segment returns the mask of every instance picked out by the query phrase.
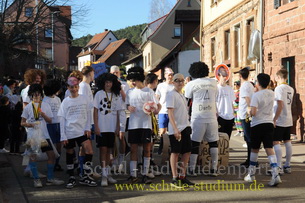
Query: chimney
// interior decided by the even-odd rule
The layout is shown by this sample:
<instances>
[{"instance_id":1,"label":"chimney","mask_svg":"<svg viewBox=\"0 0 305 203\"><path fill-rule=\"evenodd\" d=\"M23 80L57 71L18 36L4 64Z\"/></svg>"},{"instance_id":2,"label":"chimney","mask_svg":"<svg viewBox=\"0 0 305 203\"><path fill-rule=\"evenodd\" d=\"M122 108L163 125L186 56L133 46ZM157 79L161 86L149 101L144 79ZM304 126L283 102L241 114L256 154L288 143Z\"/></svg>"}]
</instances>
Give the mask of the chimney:
<instances>
[{"instance_id":1,"label":"chimney","mask_svg":"<svg viewBox=\"0 0 305 203\"><path fill-rule=\"evenodd\" d=\"M109 30L107 29L103 30L106 32Z\"/></svg>"}]
</instances>

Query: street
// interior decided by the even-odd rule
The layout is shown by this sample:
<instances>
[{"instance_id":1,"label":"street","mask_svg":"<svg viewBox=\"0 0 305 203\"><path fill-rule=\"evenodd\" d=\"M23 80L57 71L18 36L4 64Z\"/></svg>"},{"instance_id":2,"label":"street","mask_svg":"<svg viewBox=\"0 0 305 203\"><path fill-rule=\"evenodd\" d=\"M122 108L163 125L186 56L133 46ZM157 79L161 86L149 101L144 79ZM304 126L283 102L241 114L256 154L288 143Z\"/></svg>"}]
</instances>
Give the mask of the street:
<instances>
[{"instance_id":1,"label":"street","mask_svg":"<svg viewBox=\"0 0 305 203\"><path fill-rule=\"evenodd\" d=\"M305 161L304 143L293 143L292 174L284 174L282 177L282 183L276 187L267 187L271 176L266 175L267 158L264 151L261 149L259 158L260 170L257 170L256 181L256 185L251 185L243 181L246 172L245 168L240 168L239 163L243 162L246 154L246 148L242 147L243 141L243 137L236 137L232 136L230 143L230 153L229 168L220 170L221 175L217 177L212 177L205 175L201 175L197 177L189 177L190 180L196 183L195 187L184 189L188 191L174 191L167 187L171 180L171 175L164 175L156 177L153 181L153 185L141 187L140 183L137 187L126 189L128 175L115 175L114 178L118 180L118 186L112 185L102 188L98 180L98 187L88 187L77 184L75 188L71 189L66 189L64 185L60 186L45 186L45 180L43 180L44 188L33 188L33 181L30 177L23 177L22 156L4 154L0 154L0 202L95 202L225 202L256 202L260 201L265 202L285 201L294 202L304 202L305 198L304 190L305 186L305 178L304 174L305 164L302 162ZM68 175L64 172L55 172L55 177L68 181ZM46 174L46 168L43 164L39 163L39 171ZM94 165L98 164L97 149L94 158ZM154 153L155 161L157 163L161 156ZM60 162L63 167L65 166L65 157L63 156ZM166 173L166 167L163 168ZM283 157L285 153L283 149ZM244 186L240 185L244 182ZM232 135L236 134L233 131ZM129 168L129 163L126 167Z\"/></svg>"}]
</instances>

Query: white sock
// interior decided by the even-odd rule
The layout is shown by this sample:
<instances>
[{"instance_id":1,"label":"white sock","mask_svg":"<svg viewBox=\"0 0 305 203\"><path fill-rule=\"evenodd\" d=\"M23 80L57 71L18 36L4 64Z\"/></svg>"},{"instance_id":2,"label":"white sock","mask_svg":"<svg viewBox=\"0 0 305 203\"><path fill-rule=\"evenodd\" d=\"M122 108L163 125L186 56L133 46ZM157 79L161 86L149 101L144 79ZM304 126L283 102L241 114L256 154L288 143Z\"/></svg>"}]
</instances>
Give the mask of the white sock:
<instances>
[{"instance_id":1,"label":"white sock","mask_svg":"<svg viewBox=\"0 0 305 203\"><path fill-rule=\"evenodd\" d=\"M194 171L195 171L196 164L197 162L198 154L191 154L190 157L190 164L189 165L191 170Z\"/></svg>"},{"instance_id":2,"label":"white sock","mask_svg":"<svg viewBox=\"0 0 305 203\"><path fill-rule=\"evenodd\" d=\"M281 169L282 167L282 149L280 144L277 144L273 146L274 148L274 149L276 156L277 160L277 164Z\"/></svg>"},{"instance_id":3,"label":"white sock","mask_svg":"<svg viewBox=\"0 0 305 203\"><path fill-rule=\"evenodd\" d=\"M218 147L214 147L210 148L211 159L212 163L212 169L217 170L218 158Z\"/></svg>"},{"instance_id":4,"label":"white sock","mask_svg":"<svg viewBox=\"0 0 305 203\"><path fill-rule=\"evenodd\" d=\"M142 163L143 151L143 146L138 146L137 157L138 155L138 161L137 159L138 163Z\"/></svg>"},{"instance_id":5,"label":"white sock","mask_svg":"<svg viewBox=\"0 0 305 203\"><path fill-rule=\"evenodd\" d=\"M250 157L250 164L248 169L248 173L251 175L255 175L256 170L256 166L258 158L258 153L251 152Z\"/></svg>"},{"instance_id":6,"label":"white sock","mask_svg":"<svg viewBox=\"0 0 305 203\"><path fill-rule=\"evenodd\" d=\"M102 169L102 175L105 177L109 176L108 175L107 167L103 168Z\"/></svg>"},{"instance_id":7,"label":"white sock","mask_svg":"<svg viewBox=\"0 0 305 203\"><path fill-rule=\"evenodd\" d=\"M133 177L137 177L137 161L130 161L130 175Z\"/></svg>"},{"instance_id":8,"label":"white sock","mask_svg":"<svg viewBox=\"0 0 305 203\"><path fill-rule=\"evenodd\" d=\"M118 161L118 165L122 164L122 162L123 162L125 158L125 154L119 154Z\"/></svg>"},{"instance_id":9,"label":"white sock","mask_svg":"<svg viewBox=\"0 0 305 203\"><path fill-rule=\"evenodd\" d=\"M291 140L290 142L286 142L285 144L286 152L286 161L284 166L286 167L290 166L290 163L292 155L292 147Z\"/></svg>"},{"instance_id":10,"label":"white sock","mask_svg":"<svg viewBox=\"0 0 305 203\"><path fill-rule=\"evenodd\" d=\"M251 152L250 157L250 162L256 162L257 164L258 157L258 153ZM256 164L255 163L255 165L256 165Z\"/></svg>"},{"instance_id":11,"label":"white sock","mask_svg":"<svg viewBox=\"0 0 305 203\"><path fill-rule=\"evenodd\" d=\"M144 157L143 170L142 175L147 175L149 170L150 164L150 159L152 158L148 157Z\"/></svg>"}]
</instances>

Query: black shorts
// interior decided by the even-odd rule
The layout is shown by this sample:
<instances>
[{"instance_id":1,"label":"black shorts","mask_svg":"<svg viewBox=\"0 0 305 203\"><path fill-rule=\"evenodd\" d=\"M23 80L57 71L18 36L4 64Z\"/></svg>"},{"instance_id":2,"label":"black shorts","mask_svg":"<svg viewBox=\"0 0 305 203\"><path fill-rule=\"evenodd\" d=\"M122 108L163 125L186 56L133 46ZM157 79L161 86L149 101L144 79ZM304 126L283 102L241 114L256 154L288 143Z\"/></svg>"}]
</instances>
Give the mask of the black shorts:
<instances>
[{"instance_id":1,"label":"black shorts","mask_svg":"<svg viewBox=\"0 0 305 203\"><path fill-rule=\"evenodd\" d=\"M284 141L289 140L291 139L290 135L290 131L291 127L282 127L276 126L275 131L274 129L274 134L273 141Z\"/></svg>"},{"instance_id":2,"label":"black shorts","mask_svg":"<svg viewBox=\"0 0 305 203\"><path fill-rule=\"evenodd\" d=\"M136 144L151 143L152 141L152 133L151 129L131 129L133 130L128 130L128 143L132 144Z\"/></svg>"},{"instance_id":3,"label":"black shorts","mask_svg":"<svg viewBox=\"0 0 305 203\"><path fill-rule=\"evenodd\" d=\"M171 148L171 153L177 153L182 154L186 153L191 152L191 140L190 136L192 132L191 127L186 127L181 133L181 140L179 141L176 139L174 135L169 135L170 142Z\"/></svg>"},{"instance_id":4,"label":"black shorts","mask_svg":"<svg viewBox=\"0 0 305 203\"><path fill-rule=\"evenodd\" d=\"M113 148L114 147L115 137L115 133L109 132L104 132L99 135L101 136L96 136L96 145L98 148L101 147Z\"/></svg>"},{"instance_id":5,"label":"black shorts","mask_svg":"<svg viewBox=\"0 0 305 203\"><path fill-rule=\"evenodd\" d=\"M41 147L41 150L42 152L53 151L52 145L51 144L50 139L46 139L47 143L48 141L48 146L44 147Z\"/></svg>"},{"instance_id":6,"label":"black shorts","mask_svg":"<svg viewBox=\"0 0 305 203\"><path fill-rule=\"evenodd\" d=\"M76 142L79 147L80 147L84 141L89 140L91 139L89 138L85 135L82 136L76 138L70 139L68 139L68 143L63 147L66 149L74 149L72 148L76 147Z\"/></svg>"},{"instance_id":7,"label":"black shorts","mask_svg":"<svg viewBox=\"0 0 305 203\"><path fill-rule=\"evenodd\" d=\"M259 149L261 145L262 141L264 145L264 148L273 148L273 141L274 125L271 123L262 123L264 124L260 124L253 127L251 127L251 148L254 149Z\"/></svg>"}]
</instances>

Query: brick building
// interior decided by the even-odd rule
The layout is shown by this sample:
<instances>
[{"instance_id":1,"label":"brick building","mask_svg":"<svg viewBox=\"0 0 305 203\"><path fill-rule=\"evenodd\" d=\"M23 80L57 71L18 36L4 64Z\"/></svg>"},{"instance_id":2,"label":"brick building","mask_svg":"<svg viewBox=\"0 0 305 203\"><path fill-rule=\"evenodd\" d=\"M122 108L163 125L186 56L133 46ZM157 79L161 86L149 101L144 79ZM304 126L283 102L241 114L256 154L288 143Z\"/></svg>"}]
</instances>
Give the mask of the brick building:
<instances>
[{"instance_id":1,"label":"brick building","mask_svg":"<svg viewBox=\"0 0 305 203\"><path fill-rule=\"evenodd\" d=\"M289 73L289 83L295 90L293 105L293 114L294 124L293 133L297 134L297 138L304 141L304 121L305 111L304 113L305 105L305 73L305 0L275 0L271 1L264 1L264 6L265 10L264 17L265 20L264 25L263 44L264 48L264 72L271 75L272 80L276 72L276 71L283 67L287 69Z\"/></svg>"}]
</instances>

